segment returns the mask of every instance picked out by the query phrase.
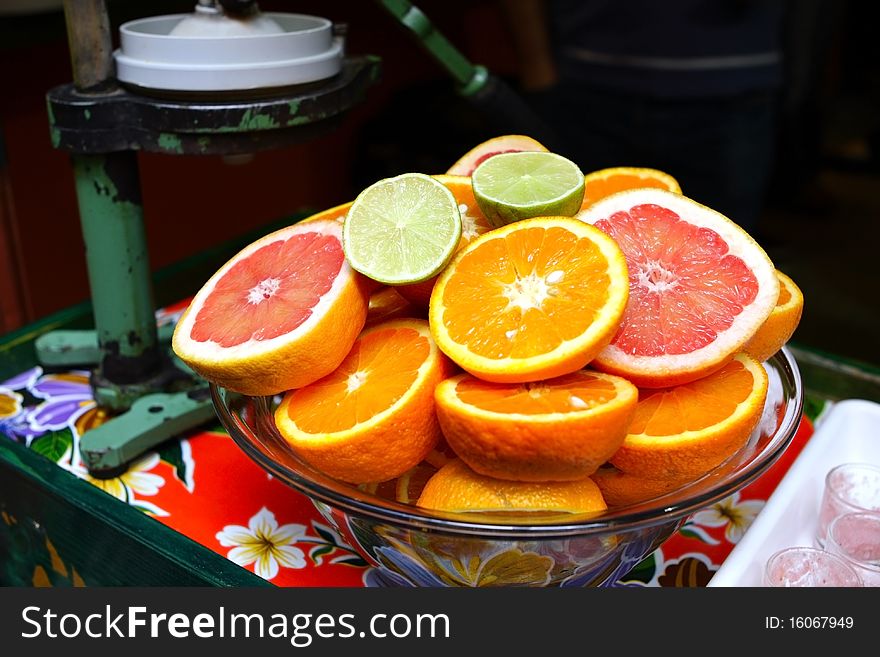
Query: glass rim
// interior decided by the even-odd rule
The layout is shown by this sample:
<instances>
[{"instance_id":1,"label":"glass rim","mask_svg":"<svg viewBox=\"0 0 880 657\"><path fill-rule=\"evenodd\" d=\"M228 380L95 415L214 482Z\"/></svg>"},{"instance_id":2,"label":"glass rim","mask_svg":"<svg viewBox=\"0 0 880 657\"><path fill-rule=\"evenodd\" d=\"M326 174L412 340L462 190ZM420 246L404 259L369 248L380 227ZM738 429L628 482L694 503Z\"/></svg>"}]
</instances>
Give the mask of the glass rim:
<instances>
[{"instance_id":1,"label":"glass rim","mask_svg":"<svg viewBox=\"0 0 880 657\"><path fill-rule=\"evenodd\" d=\"M849 560L843 556L818 547L805 545L796 545L779 549L766 559L763 570L765 583L771 583L770 586L778 586L772 584L773 579L769 577L768 573L777 561L791 555L808 555L833 564L840 570L844 571L847 575L851 575L854 580L853 587L863 587L864 583L859 573Z\"/></svg>"},{"instance_id":2,"label":"glass rim","mask_svg":"<svg viewBox=\"0 0 880 657\"><path fill-rule=\"evenodd\" d=\"M878 481L880 481L880 466L868 462L848 461L839 464L833 467L826 473L824 481L825 491L833 497L837 503L838 502L856 512L862 511L878 513L878 511L864 507L842 496L839 490L832 485L832 477L843 470L856 469L870 472L878 476ZM880 492L877 497L880 498Z\"/></svg>"}]
</instances>

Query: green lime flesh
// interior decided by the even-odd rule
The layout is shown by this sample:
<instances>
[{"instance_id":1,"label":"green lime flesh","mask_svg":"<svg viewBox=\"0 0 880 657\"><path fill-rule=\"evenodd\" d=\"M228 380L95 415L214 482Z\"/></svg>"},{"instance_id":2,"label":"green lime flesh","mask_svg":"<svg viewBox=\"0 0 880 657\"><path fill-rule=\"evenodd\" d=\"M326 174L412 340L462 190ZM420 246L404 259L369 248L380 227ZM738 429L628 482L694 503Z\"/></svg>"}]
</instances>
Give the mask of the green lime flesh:
<instances>
[{"instance_id":1,"label":"green lime flesh","mask_svg":"<svg viewBox=\"0 0 880 657\"><path fill-rule=\"evenodd\" d=\"M446 266L455 251L461 236L461 220L458 204L449 189L438 181L424 174L410 173L378 181L360 193L347 214L343 228L343 251L352 268L370 278L389 285L399 285L419 282L432 278Z\"/></svg>"},{"instance_id":2,"label":"green lime flesh","mask_svg":"<svg viewBox=\"0 0 880 657\"><path fill-rule=\"evenodd\" d=\"M580 210L584 195L584 177L578 166L562 156L548 152L518 152L501 154L489 158L479 165L472 175L472 185L477 204L491 223L496 227L535 216L572 216Z\"/></svg>"}]
</instances>

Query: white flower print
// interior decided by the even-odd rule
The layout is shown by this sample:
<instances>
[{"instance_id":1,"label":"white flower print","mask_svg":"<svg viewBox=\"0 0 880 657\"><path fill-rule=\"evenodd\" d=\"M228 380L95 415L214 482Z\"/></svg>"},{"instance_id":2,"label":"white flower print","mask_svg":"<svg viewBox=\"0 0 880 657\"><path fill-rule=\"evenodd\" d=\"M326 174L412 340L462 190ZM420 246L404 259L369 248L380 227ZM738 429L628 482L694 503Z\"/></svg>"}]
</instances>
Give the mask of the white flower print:
<instances>
[{"instance_id":1,"label":"white flower print","mask_svg":"<svg viewBox=\"0 0 880 657\"><path fill-rule=\"evenodd\" d=\"M265 579L272 580L279 573L279 565L289 568L301 569L306 566L304 551L294 545L299 540L305 538L306 527L299 524L287 524L279 527L273 512L264 507L248 521L248 527L237 525L228 525L215 535L221 546L233 548L226 554L230 560L244 567L254 564L254 572Z\"/></svg>"},{"instance_id":2,"label":"white flower print","mask_svg":"<svg viewBox=\"0 0 880 657\"><path fill-rule=\"evenodd\" d=\"M740 493L734 493L733 495L695 514L691 520L696 524L711 527L720 527L726 525L725 532L725 539L733 544L737 544L763 507L764 502L760 500L748 500L740 502Z\"/></svg>"}]
</instances>

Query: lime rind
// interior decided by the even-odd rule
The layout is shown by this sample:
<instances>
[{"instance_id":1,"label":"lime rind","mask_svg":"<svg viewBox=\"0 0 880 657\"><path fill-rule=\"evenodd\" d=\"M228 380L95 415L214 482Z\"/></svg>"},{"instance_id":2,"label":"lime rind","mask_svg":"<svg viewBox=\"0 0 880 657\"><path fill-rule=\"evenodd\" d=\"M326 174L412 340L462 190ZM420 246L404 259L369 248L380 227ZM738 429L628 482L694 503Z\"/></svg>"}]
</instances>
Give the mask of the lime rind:
<instances>
[{"instance_id":1,"label":"lime rind","mask_svg":"<svg viewBox=\"0 0 880 657\"><path fill-rule=\"evenodd\" d=\"M583 174L577 165L560 155L548 152L519 152L495 155L485 161L473 172L472 183L475 199L486 217L496 227L535 216L572 216L580 210L585 190Z\"/></svg>"},{"instance_id":2,"label":"lime rind","mask_svg":"<svg viewBox=\"0 0 880 657\"><path fill-rule=\"evenodd\" d=\"M462 227L458 204L450 190L440 182L425 174L410 173L378 181L361 192L352 204L343 226L343 250L352 268L371 279L390 285L417 283L432 278L448 264L460 241Z\"/></svg>"}]
</instances>

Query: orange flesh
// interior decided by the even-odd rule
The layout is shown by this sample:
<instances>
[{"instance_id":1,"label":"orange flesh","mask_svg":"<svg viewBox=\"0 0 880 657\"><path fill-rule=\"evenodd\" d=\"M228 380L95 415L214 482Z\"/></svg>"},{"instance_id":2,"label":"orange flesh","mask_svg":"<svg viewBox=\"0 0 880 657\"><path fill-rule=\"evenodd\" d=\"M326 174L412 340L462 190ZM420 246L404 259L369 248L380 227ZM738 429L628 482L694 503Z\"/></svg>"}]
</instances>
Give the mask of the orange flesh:
<instances>
[{"instance_id":1,"label":"orange flesh","mask_svg":"<svg viewBox=\"0 0 880 657\"><path fill-rule=\"evenodd\" d=\"M788 288L780 280L780 292L776 306L783 306L791 300L792 296Z\"/></svg>"},{"instance_id":2,"label":"orange flesh","mask_svg":"<svg viewBox=\"0 0 880 657\"><path fill-rule=\"evenodd\" d=\"M737 406L747 398L753 387L753 375L738 361L732 361L715 374L688 384L666 389L641 390L636 412L629 429L629 433L662 436L674 435L687 431L697 431L716 424L729 417Z\"/></svg>"},{"instance_id":3,"label":"orange flesh","mask_svg":"<svg viewBox=\"0 0 880 657\"><path fill-rule=\"evenodd\" d=\"M310 433L329 433L347 430L389 408L410 389L430 351L429 339L411 328L391 328L372 331L361 336L343 362L333 373L314 383L293 393L288 408L289 416L301 430Z\"/></svg>"},{"instance_id":4,"label":"orange flesh","mask_svg":"<svg viewBox=\"0 0 880 657\"><path fill-rule=\"evenodd\" d=\"M612 343L629 355L652 356L687 354L711 344L756 297L759 287L756 277L739 257L728 254L728 244L713 230L688 223L671 210L652 204L643 204L599 221L594 224L615 239L625 255L629 272L630 296L621 327Z\"/></svg>"},{"instance_id":5,"label":"orange flesh","mask_svg":"<svg viewBox=\"0 0 880 657\"><path fill-rule=\"evenodd\" d=\"M460 250L478 236L487 232L492 228L478 207L469 179L467 183L456 183L444 182L453 194L460 208L463 204L467 209L462 212L462 236L457 249Z\"/></svg>"},{"instance_id":6,"label":"orange flesh","mask_svg":"<svg viewBox=\"0 0 880 657\"><path fill-rule=\"evenodd\" d=\"M292 332L312 315L312 309L329 290L342 268L344 256L340 240L334 236L312 232L296 234L288 239L270 243L238 262L221 278L206 299L195 320L190 337L199 342L213 341L223 347L231 347L252 340L268 340Z\"/></svg>"},{"instance_id":7,"label":"orange flesh","mask_svg":"<svg viewBox=\"0 0 880 657\"><path fill-rule=\"evenodd\" d=\"M521 384L500 384L471 379L462 380L456 387L456 395L464 402L485 410L498 413L515 413L533 415L552 413L567 413L573 410L582 410L606 403L617 396L616 389L613 383L595 376L587 372L578 372L542 382Z\"/></svg>"},{"instance_id":8,"label":"orange flesh","mask_svg":"<svg viewBox=\"0 0 880 657\"><path fill-rule=\"evenodd\" d=\"M606 259L592 241L580 238L561 228L531 228L510 233L506 237L490 240L466 255L456 264L456 274L446 284L443 297L445 308L444 319L451 339L481 356L492 358L524 358L551 351L564 342L579 336L594 321L597 311L605 302L610 284ZM505 294L519 295L524 301L519 303Z\"/></svg>"},{"instance_id":9,"label":"orange flesh","mask_svg":"<svg viewBox=\"0 0 880 657\"><path fill-rule=\"evenodd\" d=\"M663 182L654 178L623 174L617 174L604 178L598 178L588 182L585 192L585 202L593 203L612 194L625 190L648 187L669 190L668 186Z\"/></svg>"}]
</instances>

